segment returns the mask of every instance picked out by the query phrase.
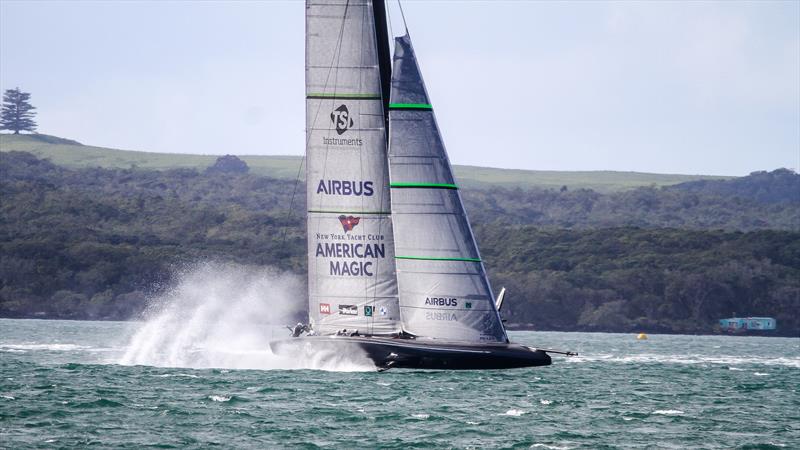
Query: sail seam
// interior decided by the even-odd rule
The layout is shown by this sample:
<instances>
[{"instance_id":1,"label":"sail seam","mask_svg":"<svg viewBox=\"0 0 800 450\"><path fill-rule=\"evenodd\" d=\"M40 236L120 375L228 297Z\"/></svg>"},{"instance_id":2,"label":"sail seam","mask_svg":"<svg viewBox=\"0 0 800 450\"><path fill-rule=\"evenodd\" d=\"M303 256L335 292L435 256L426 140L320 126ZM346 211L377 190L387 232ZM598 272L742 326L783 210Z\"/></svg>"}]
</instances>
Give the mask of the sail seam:
<instances>
[{"instance_id":1,"label":"sail seam","mask_svg":"<svg viewBox=\"0 0 800 450\"><path fill-rule=\"evenodd\" d=\"M353 214L374 215L391 215L391 211L351 211L329 210L308 210L307 213L319 213L342 214Z\"/></svg>"},{"instance_id":2,"label":"sail seam","mask_svg":"<svg viewBox=\"0 0 800 450\"><path fill-rule=\"evenodd\" d=\"M306 99L340 99L363 100L381 100L381 96L374 94L352 93L348 94L342 93L310 93L306 95Z\"/></svg>"},{"instance_id":3,"label":"sail seam","mask_svg":"<svg viewBox=\"0 0 800 450\"><path fill-rule=\"evenodd\" d=\"M481 259L477 258L459 258L437 257L432 257L410 256L395 256L394 259L420 260L441 261L450 261L473 262L481 262Z\"/></svg>"},{"instance_id":4,"label":"sail seam","mask_svg":"<svg viewBox=\"0 0 800 450\"><path fill-rule=\"evenodd\" d=\"M450 189L457 190L458 186L454 184L444 183L415 183L400 182L396 183L391 183L390 186L392 188L420 188L443 189Z\"/></svg>"}]
</instances>

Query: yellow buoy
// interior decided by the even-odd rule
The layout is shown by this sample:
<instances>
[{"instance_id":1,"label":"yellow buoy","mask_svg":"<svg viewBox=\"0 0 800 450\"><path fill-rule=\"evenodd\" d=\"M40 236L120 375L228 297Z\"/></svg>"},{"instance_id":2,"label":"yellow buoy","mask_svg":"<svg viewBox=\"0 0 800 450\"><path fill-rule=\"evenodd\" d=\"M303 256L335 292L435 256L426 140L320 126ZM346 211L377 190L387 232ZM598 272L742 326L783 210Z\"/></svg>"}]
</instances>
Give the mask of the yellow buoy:
<instances>
[{"instance_id":1,"label":"yellow buoy","mask_svg":"<svg viewBox=\"0 0 800 450\"><path fill-rule=\"evenodd\" d=\"M639 333L637 337L637 340L647 340L648 338L648 336L644 333Z\"/></svg>"}]
</instances>

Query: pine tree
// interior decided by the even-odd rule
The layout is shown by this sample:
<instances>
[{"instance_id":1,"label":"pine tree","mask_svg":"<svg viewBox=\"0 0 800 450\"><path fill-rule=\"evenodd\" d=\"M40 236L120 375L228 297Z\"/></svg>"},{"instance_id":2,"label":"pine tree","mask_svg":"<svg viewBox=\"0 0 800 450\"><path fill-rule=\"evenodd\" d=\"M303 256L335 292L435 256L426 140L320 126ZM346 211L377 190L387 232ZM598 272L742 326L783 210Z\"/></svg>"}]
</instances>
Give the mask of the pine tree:
<instances>
[{"instance_id":1,"label":"pine tree","mask_svg":"<svg viewBox=\"0 0 800 450\"><path fill-rule=\"evenodd\" d=\"M0 112L0 130L11 130L17 135L21 131L28 131L35 132L37 125L33 118L35 114L34 110L37 109L29 103L30 94L23 92L18 88L6 90L3 96L2 110Z\"/></svg>"}]
</instances>

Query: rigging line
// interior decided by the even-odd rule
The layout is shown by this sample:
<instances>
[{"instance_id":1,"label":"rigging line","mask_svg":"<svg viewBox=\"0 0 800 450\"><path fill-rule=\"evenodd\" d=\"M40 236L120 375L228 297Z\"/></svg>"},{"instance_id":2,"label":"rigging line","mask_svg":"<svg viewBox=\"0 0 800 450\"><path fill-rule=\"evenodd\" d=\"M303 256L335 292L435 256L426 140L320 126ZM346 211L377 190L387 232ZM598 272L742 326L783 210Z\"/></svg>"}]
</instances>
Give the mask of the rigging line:
<instances>
[{"instance_id":1,"label":"rigging line","mask_svg":"<svg viewBox=\"0 0 800 450\"><path fill-rule=\"evenodd\" d=\"M286 219L286 223L283 228L282 239L282 246L284 246L286 241L286 234L289 222L291 218L295 198L299 181L306 157L304 152L301 160L296 177L291 198L289 207Z\"/></svg>"},{"instance_id":2,"label":"rigging line","mask_svg":"<svg viewBox=\"0 0 800 450\"><path fill-rule=\"evenodd\" d=\"M287 228L292 215L294 201L301 173L307 156L306 153L311 137L311 132L306 128L307 135L304 152L301 161L296 177L292 195L286 218L287 222L283 228L282 245L285 245ZM348 0L345 5L341 26L335 47L336 50L331 61L323 88L323 92L327 92L334 61L338 61L338 53L340 53L341 45L349 4ZM320 101L315 112L311 127L312 131L319 115L323 102Z\"/></svg>"},{"instance_id":3,"label":"rigging line","mask_svg":"<svg viewBox=\"0 0 800 450\"><path fill-rule=\"evenodd\" d=\"M404 14L403 8L402 5L401 0L396 0L398 1L398 5L400 9L402 19L405 30L406 35L410 36L408 29L406 20Z\"/></svg>"}]
</instances>

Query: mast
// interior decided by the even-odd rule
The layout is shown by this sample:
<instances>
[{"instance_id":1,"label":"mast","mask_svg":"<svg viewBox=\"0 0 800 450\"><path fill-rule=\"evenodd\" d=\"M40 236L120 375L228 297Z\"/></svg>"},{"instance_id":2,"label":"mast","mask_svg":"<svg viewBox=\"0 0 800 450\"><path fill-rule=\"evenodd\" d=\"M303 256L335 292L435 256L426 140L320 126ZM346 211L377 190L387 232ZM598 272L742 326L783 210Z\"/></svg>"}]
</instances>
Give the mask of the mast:
<instances>
[{"instance_id":1,"label":"mast","mask_svg":"<svg viewBox=\"0 0 800 450\"><path fill-rule=\"evenodd\" d=\"M385 4L384 0L373 0L373 10L375 29L381 85L381 91L383 100L384 126L388 131L389 123L389 104L391 84L391 58L389 46L389 39L387 27ZM388 144L388 132L387 135L386 133Z\"/></svg>"}]
</instances>

